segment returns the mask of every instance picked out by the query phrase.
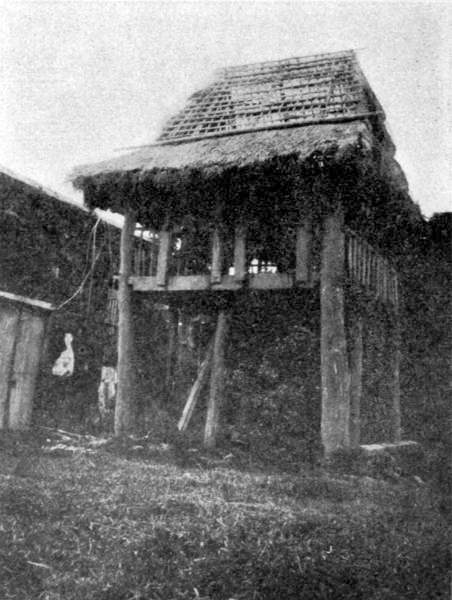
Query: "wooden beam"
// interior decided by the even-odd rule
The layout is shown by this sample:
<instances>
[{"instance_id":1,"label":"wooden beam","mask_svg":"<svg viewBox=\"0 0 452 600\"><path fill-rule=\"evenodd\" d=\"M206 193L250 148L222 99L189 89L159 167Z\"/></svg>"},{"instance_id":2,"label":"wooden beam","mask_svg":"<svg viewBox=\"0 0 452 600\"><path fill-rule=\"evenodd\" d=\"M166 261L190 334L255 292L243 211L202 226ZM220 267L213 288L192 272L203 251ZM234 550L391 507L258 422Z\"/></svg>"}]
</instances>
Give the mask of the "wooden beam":
<instances>
[{"instance_id":1,"label":"wooden beam","mask_svg":"<svg viewBox=\"0 0 452 600\"><path fill-rule=\"evenodd\" d=\"M219 426L221 406L223 399L224 374L225 368L225 342L227 334L229 317L224 310L219 312L214 339L209 397L208 404L204 438L204 445L208 448L213 448L216 444Z\"/></svg>"},{"instance_id":2,"label":"wooden beam","mask_svg":"<svg viewBox=\"0 0 452 600\"><path fill-rule=\"evenodd\" d=\"M191 275L179 276L170 276L164 288L157 284L157 278L145 276L140 277L134 276L130 277L129 281L132 286L134 291L147 292L182 292L187 291L198 292L211 290L215 292L228 291L237 291L243 288L243 282L236 280L235 276L231 275L223 275L220 282L211 287L210 275ZM248 288L257 290L288 289L294 287L294 278L292 274L286 273L260 273L249 275ZM300 282L297 287L312 287L313 281L307 282Z\"/></svg>"},{"instance_id":3,"label":"wooden beam","mask_svg":"<svg viewBox=\"0 0 452 600\"><path fill-rule=\"evenodd\" d=\"M55 310L55 306L47 302L42 301L3 291L0 291L0 300L10 301L14 303L22 304L47 311Z\"/></svg>"},{"instance_id":4,"label":"wooden beam","mask_svg":"<svg viewBox=\"0 0 452 600\"><path fill-rule=\"evenodd\" d=\"M222 242L218 226L214 230L212 237L212 252L211 275L211 283L216 284L221 282L222 275L222 271L223 253Z\"/></svg>"},{"instance_id":5,"label":"wooden beam","mask_svg":"<svg viewBox=\"0 0 452 600\"><path fill-rule=\"evenodd\" d=\"M311 224L310 220L306 220L304 224L297 227L296 246L296 259L295 282L308 282L310 279L312 232Z\"/></svg>"},{"instance_id":6,"label":"wooden beam","mask_svg":"<svg viewBox=\"0 0 452 600\"><path fill-rule=\"evenodd\" d=\"M181 417L177 426L181 432L186 430L195 408L198 399L204 385L207 380L208 371L211 363L213 351L213 343L211 342L208 347L205 357L199 369L198 375L191 389Z\"/></svg>"},{"instance_id":7,"label":"wooden beam","mask_svg":"<svg viewBox=\"0 0 452 600\"><path fill-rule=\"evenodd\" d=\"M343 217L342 211L338 208L335 212L328 215L324 219L321 258L320 293L321 315L321 372L322 394L321 435L326 457L337 450L349 447L350 442L349 433L349 377L344 318L344 248Z\"/></svg>"},{"instance_id":8,"label":"wooden beam","mask_svg":"<svg viewBox=\"0 0 452 600\"><path fill-rule=\"evenodd\" d=\"M238 225L235 230L234 247L234 277L236 280L241 282L245 280L247 275L246 248L246 227L243 225Z\"/></svg>"},{"instance_id":9,"label":"wooden beam","mask_svg":"<svg viewBox=\"0 0 452 600\"><path fill-rule=\"evenodd\" d=\"M351 339L350 362L350 446L355 448L359 446L360 442L360 411L362 391L363 355L363 324L362 317L358 315L351 327L350 335Z\"/></svg>"},{"instance_id":10,"label":"wooden beam","mask_svg":"<svg viewBox=\"0 0 452 600\"><path fill-rule=\"evenodd\" d=\"M159 232L159 249L157 265L157 271L156 280L158 287L165 287L167 282L167 277L169 261L170 250L171 244L171 232L168 230L163 230Z\"/></svg>"},{"instance_id":11,"label":"wooden beam","mask_svg":"<svg viewBox=\"0 0 452 600\"><path fill-rule=\"evenodd\" d=\"M253 274L249 275L248 288L256 290L289 289L293 287L294 285L293 275L285 273L264 273Z\"/></svg>"},{"instance_id":12,"label":"wooden beam","mask_svg":"<svg viewBox=\"0 0 452 600\"><path fill-rule=\"evenodd\" d=\"M129 286L129 279L131 272L134 233L136 220L134 211L129 208L125 212L120 244L120 267L118 281L118 383L114 423L115 435L121 435L131 432L134 424L133 371L133 322L131 302L131 290Z\"/></svg>"}]
</instances>

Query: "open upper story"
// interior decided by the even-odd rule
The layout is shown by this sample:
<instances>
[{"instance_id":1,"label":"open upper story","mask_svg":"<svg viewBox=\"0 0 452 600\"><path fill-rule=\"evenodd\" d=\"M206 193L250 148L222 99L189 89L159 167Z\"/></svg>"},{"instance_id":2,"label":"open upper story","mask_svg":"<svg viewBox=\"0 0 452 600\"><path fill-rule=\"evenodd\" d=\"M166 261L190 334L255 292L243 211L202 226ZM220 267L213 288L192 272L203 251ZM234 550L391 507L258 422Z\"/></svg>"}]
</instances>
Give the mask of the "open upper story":
<instances>
[{"instance_id":1,"label":"open upper story","mask_svg":"<svg viewBox=\"0 0 452 600\"><path fill-rule=\"evenodd\" d=\"M361 70L353 51L349 51L227 68L217 73L209 86L191 96L185 108L167 123L156 143L135 149L114 159L76 169L71 176L75 186L83 190L87 205L123 213L131 211L144 236L136 251L131 282L136 291L233 291L246 287L263 290L315 285L319 267L322 221L324 215L340 206L343 214L346 271L351 280L387 302L397 302L397 281L391 254L399 239L401 228L421 222L421 212L409 197L406 179L394 157L395 147L385 127L385 114Z\"/></svg>"}]
</instances>

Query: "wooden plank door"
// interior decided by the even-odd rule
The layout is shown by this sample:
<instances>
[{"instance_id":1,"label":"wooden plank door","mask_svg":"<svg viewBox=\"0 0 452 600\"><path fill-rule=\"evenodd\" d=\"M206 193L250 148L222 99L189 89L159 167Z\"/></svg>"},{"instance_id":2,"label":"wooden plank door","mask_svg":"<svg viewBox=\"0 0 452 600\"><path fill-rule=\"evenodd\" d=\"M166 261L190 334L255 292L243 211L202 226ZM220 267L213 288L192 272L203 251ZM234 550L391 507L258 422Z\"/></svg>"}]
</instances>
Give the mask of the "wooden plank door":
<instances>
[{"instance_id":1,"label":"wooden plank door","mask_svg":"<svg viewBox=\"0 0 452 600\"><path fill-rule=\"evenodd\" d=\"M9 401L9 394L11 374L14 358L15 343L17 334L20 314L20 306L5 304L1 304L0 307L0 429L4 429L7 425Z\"/></svg>"},{"instance_id":2,"label":"wooden plank door","mask_svg":"<svg viewBox=\"0 0 452 600\"><path fill-rule=\"evenodd\" d=\"M9 418L8 425L11 430L20 430L27 429L30 424L35 386L39 365L45 330L45 316L23 307L18 329L14 359L10 382L9 405Z\"/></svg>"}]
</instances>

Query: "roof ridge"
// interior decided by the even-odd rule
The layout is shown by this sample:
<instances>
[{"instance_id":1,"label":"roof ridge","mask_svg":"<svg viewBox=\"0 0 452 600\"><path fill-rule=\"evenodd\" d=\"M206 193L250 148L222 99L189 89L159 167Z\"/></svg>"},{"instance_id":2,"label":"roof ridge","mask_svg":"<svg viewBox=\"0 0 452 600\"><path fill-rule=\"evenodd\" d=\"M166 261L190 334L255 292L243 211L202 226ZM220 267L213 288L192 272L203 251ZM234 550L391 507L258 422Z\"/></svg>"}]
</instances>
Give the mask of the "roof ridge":
<instances>
[{"instance_id":1,"label":"roof ridge","mask_svg":"<svg viewBox=\"0 0 452 600\"><path fill-rule=\"evenodd\" d=\"M224 73L228 73L244 69L250 69L259 66L273 66L282 65L291 62L295 64L302 64L312 62L312 63L324 60L328 60L328 58L353 57L356 59L356 53L354 49L347 50L298 56L294 56L283 59L279 59L264 61L256 61L252 63L244 63L240 65L233 65L215 70L214 75Z\"/></svg>"}]
</instances>

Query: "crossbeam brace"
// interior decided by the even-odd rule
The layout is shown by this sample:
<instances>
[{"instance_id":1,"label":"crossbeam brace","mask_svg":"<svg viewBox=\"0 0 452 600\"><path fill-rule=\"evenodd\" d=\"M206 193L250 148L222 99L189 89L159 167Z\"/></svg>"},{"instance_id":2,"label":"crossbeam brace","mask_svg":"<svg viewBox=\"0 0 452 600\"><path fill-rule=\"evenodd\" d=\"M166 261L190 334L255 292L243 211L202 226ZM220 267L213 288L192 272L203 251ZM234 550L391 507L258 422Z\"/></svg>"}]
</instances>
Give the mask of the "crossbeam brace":
<instances>
[{"instance_id":1,"label":"crossbeam brace","mask_svg":"<svg viewBox=\"0 0 452 600\"><path fill-rule=\"evenodd\" d=\"M290 289L296 287L303 287L308 288L313 286L312 281L302 282L295 282L294 275L290 273L259 273L255 274L249 274L246 281L237 280L234 275L223 275L216 284L212 282L210 275L200 275L170 276L163 287L157 277L147 276L133 276L128 279L134 291L145 292L172 292L195 291L238 291L242 289L261 290L277 290Z\"/></svg>"}]
</instances>

